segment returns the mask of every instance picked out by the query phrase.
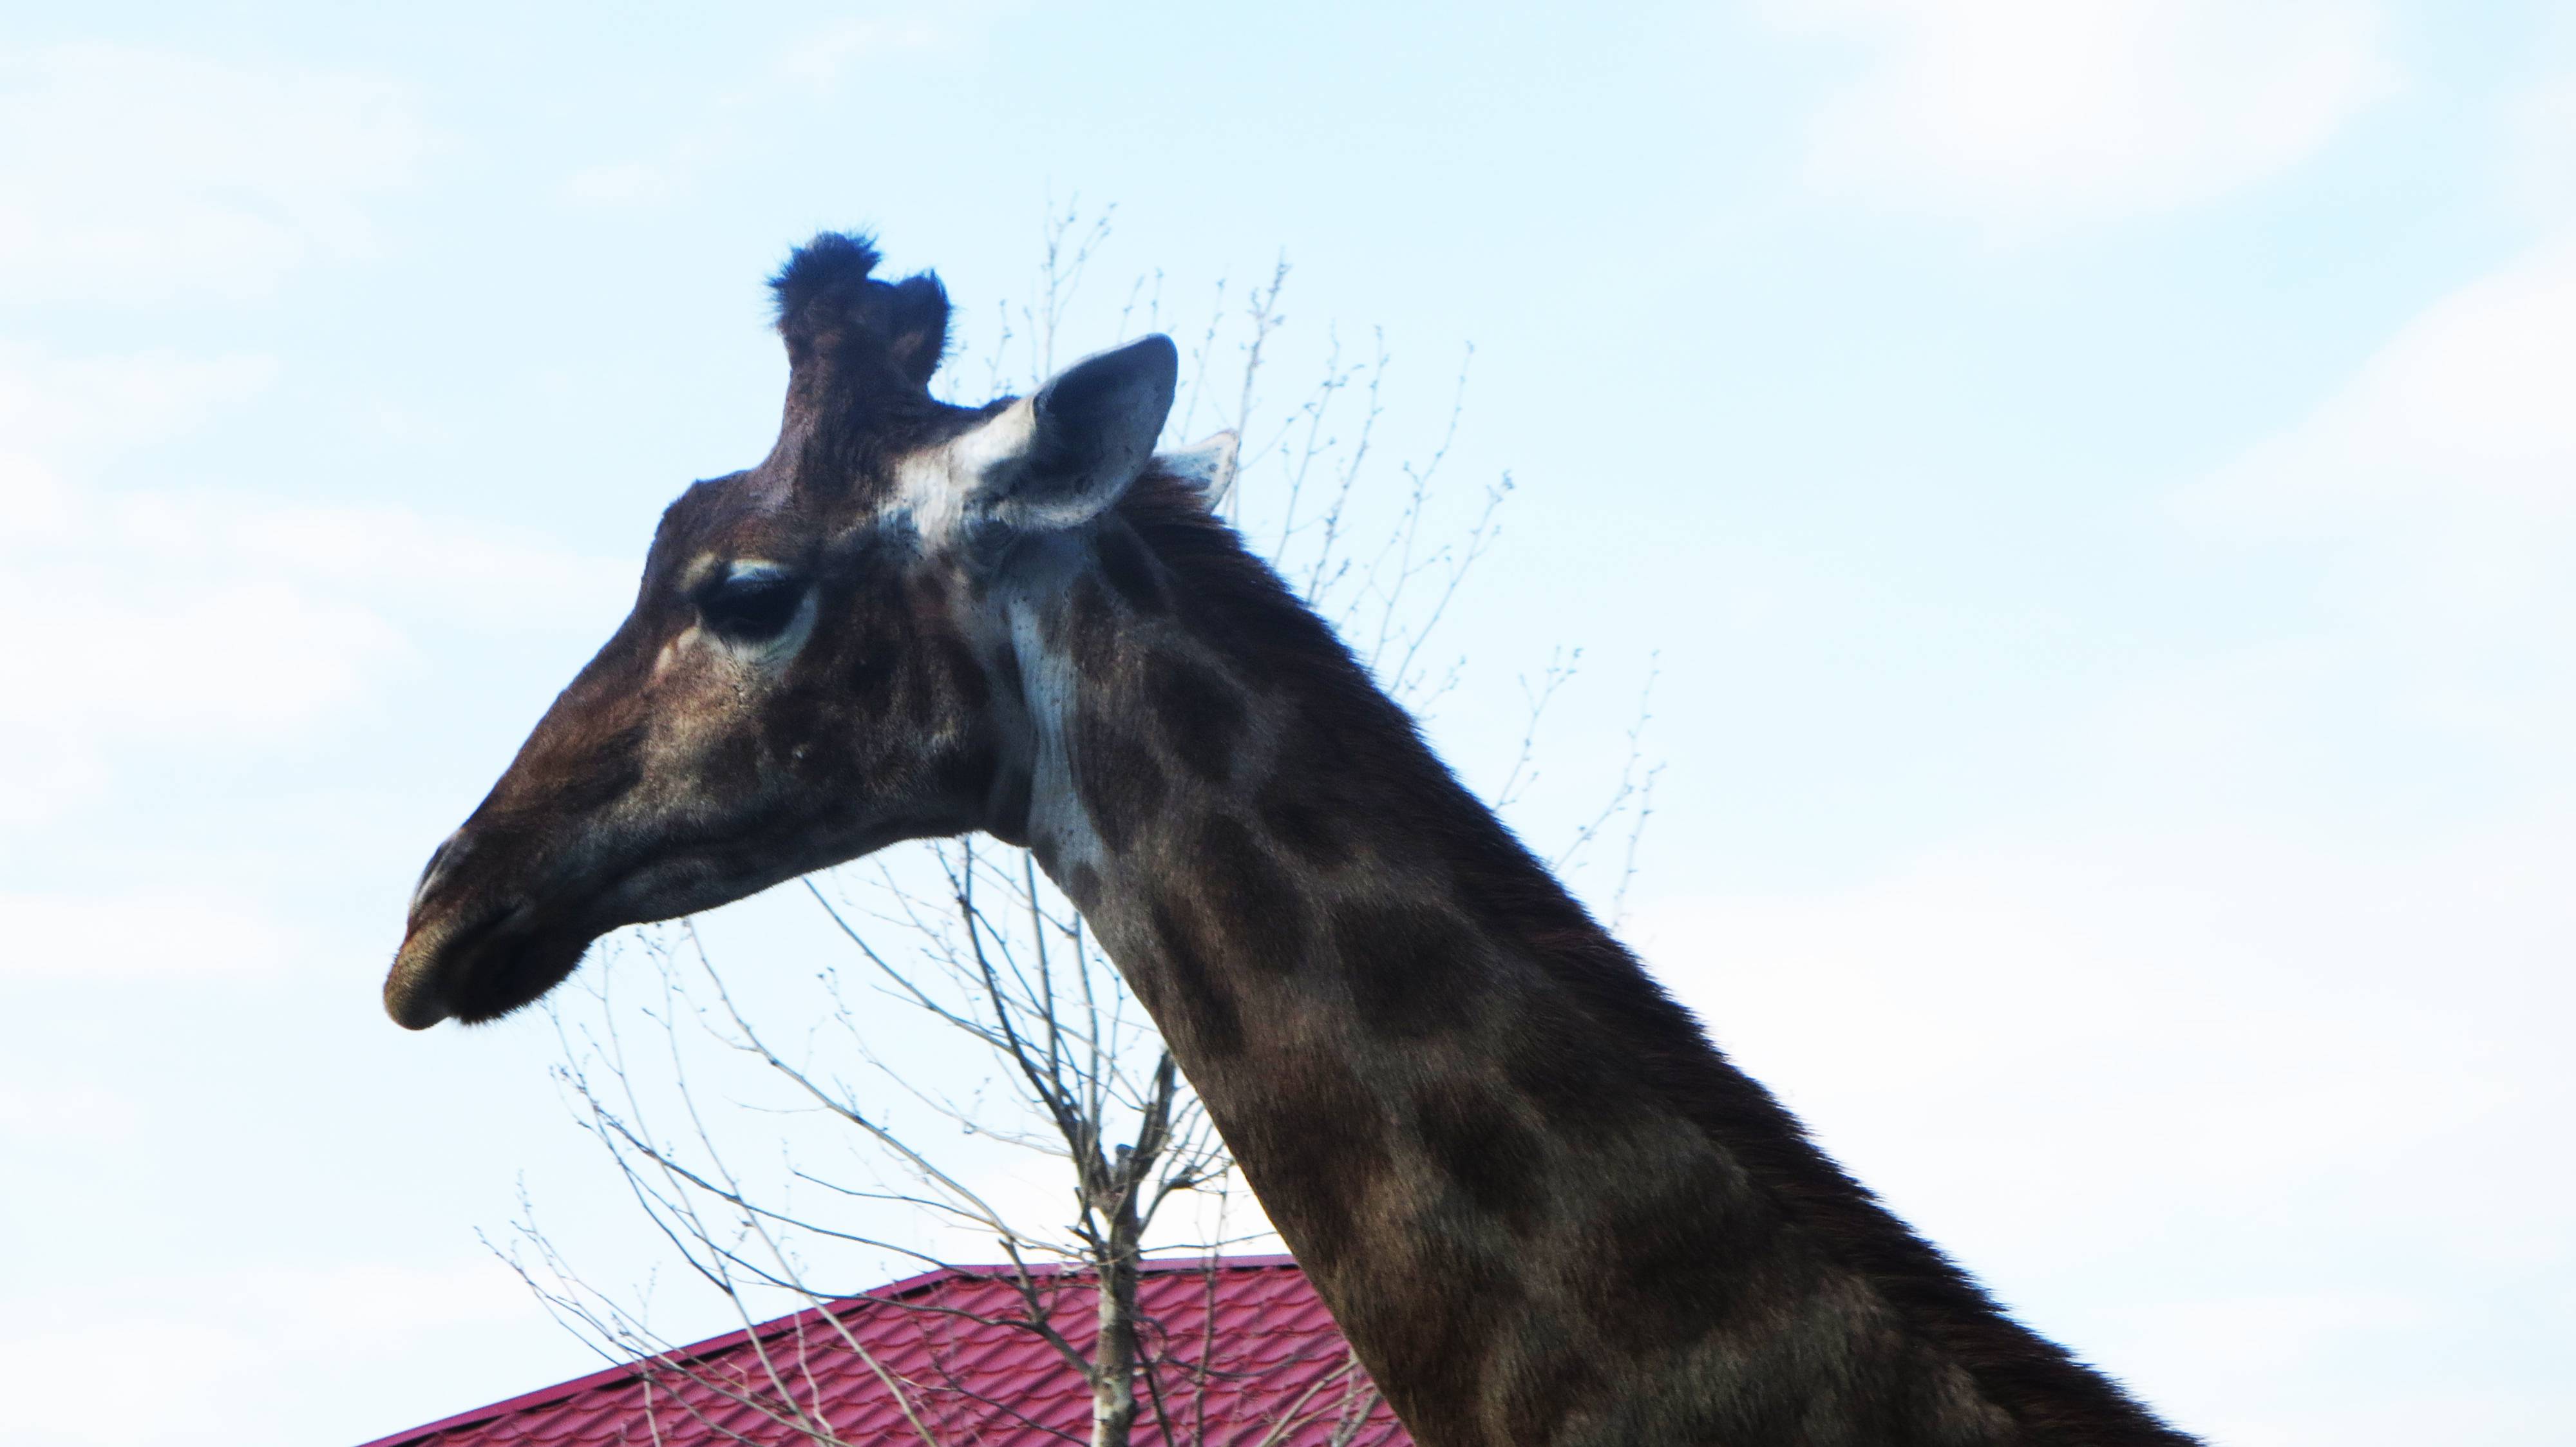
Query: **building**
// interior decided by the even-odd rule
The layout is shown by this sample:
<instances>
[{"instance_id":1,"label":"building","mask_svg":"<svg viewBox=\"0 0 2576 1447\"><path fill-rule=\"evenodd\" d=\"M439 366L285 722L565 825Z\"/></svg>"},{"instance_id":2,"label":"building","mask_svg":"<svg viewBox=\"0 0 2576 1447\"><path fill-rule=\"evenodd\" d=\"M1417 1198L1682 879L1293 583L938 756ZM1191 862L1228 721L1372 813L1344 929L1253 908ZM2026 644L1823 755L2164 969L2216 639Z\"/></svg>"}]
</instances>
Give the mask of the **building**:
<instances>
[{"instance_id":1,"label":"building","mask_svg":"<svg viewBox=\"0 0 2576 1447\"><path fill-rule=\"evenodd\" d=\"M382 1438L366 1447L599 1447L627 1443L674 1447L730 1443L972 1444L976 1447L1052 1447L1089 1441L1090 1392L1065 1350L1086 1354L1095 1335L1096 1287L1088 1271L967 1266L931 1271L865 1294L678 1349L659 1361L626 1364ZM1151 1356L1161 1362L1151 1394L1141 1390L1135 1442L1254 1447L1410 1447L1410 1440L1357 1367L1330 1315L1289 1256L1149 1263L1138 1294Z\"/></svg>"}]
</instances>

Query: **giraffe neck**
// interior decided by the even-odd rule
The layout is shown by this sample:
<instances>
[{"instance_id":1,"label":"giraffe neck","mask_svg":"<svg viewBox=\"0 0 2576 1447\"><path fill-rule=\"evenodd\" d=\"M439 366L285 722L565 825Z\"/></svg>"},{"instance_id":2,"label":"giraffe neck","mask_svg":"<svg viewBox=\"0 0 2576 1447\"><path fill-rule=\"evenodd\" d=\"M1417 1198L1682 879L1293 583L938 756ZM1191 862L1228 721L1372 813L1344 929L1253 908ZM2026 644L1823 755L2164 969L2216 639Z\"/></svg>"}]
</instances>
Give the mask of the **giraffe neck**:
<instances>
[{"instance_id":1,"label":"giraffe neck","mask_svg":"<svg viewBox=\"0 0 2576 1447\"><path fill-rule=\"evenodd\" d=\"M1761 1087L1728 1065L1695 1025L1435 757L1331 633L1191 500L1149 478L1074 565L1013 605L1036 742L1028 831L1041 862L1083 911L1162 1029L1263 1204L1408 1428L1424 1444L2182 1442L2110 1383L2004 1317L1984 1294L1839 1171Z\"/></svg>"}]
</instances>

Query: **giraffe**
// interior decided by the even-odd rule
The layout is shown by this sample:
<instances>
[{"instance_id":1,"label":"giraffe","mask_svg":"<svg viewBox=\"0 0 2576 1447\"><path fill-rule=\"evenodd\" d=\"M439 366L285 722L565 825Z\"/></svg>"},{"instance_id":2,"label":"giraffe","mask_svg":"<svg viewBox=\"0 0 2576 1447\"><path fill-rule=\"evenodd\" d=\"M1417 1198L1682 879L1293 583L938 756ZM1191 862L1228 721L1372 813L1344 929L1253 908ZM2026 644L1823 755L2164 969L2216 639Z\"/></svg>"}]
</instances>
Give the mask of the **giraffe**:
<instances>
[{"instance_id":1,"label":"giraffe","mask_svg":"<svg viewBox=\"0 0 2576 1447\"><path fill-rule=\"evenodd\" d=\"M1084 915L1157 1022L1264 1206L1409 1430L1428 1444L2188 1444L2116 1384L2019 1324L1818 1149L1428 749L1410 718L1207 504L1231 443L1157 457L1178 371L1173 343L1154 335L1080 361L1028 396L965 409L932 399L950 308L934 275L881 280L870 239L827 232L797 250L772 282L790 373L778 443L756 468L690 486L660 520L631 614L552 705L490 793L424 868L384 1000L403 1027L489 1020L542 997L608 929L703 910L902 839L980 831L1028 848Z\"/></svg>"}]
</instances>

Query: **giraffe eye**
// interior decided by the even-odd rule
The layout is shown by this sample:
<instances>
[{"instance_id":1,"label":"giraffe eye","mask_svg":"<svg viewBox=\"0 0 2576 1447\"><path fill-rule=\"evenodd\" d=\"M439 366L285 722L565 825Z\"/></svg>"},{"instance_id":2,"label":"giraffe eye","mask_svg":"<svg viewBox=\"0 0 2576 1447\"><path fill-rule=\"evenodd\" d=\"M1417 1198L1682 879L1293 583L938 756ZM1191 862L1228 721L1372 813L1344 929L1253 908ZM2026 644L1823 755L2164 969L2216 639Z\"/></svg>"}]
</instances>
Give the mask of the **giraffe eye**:
<instances>
[{"instance_id":1,"label":"giraffe eye","mask_svg":"<svg viewBox=\"0 0 2576 1447\"><path fill-rule=\"evenodd\" d=\"M695 601L706 626L728 641L746 643L766 642L779 636L792 622L805 593L805 583L792 575L769 567L732 570L701 587Z\"/></svg>"}]
</instances>

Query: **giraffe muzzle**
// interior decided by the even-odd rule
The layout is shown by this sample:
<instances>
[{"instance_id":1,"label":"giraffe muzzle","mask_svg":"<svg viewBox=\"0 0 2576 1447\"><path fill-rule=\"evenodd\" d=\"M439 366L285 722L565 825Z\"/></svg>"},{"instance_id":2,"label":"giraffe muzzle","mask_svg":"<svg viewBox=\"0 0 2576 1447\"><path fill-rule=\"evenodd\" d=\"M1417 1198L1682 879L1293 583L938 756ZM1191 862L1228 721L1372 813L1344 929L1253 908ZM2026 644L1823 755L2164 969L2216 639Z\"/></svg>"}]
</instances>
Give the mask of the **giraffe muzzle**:
<instances>
[{"instance_id":1,"label":"giraffe muzzle","mask_svg":"<svg viewBox=\"0 0 2576 1447\"><path fill-rule=\"evenodd\" d=\"M415 925L398 953L385 982L383 1000L389 1017L407 1029L426 1029L451 1018L470 1024L491 1020L537 1000L572 973L598 932L549 922L523 900L506 900L476 912L435 912Z\"/></svg>"}]
</instances>

